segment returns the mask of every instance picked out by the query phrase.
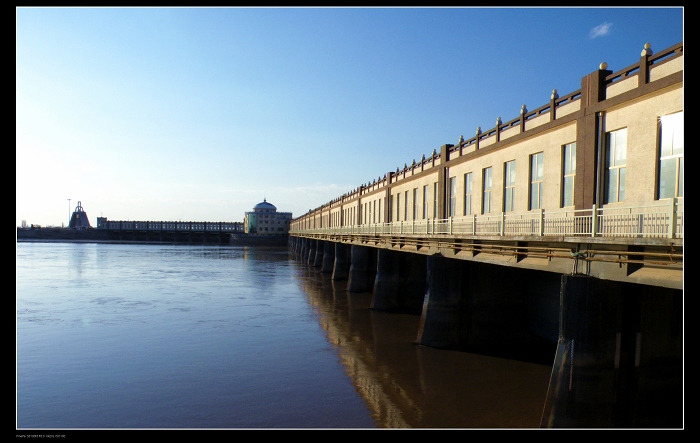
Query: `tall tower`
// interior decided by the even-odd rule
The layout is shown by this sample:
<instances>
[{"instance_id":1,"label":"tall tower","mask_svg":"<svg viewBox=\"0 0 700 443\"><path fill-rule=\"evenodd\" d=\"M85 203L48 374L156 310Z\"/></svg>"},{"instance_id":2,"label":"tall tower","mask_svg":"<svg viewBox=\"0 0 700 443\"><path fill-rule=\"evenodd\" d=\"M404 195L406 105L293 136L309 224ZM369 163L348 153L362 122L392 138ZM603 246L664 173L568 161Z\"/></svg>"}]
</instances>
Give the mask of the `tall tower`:
<instances>
[{"instance_id":1,"label":"tall tower","mask_svg":"<svg viewBox=\"0 0 700 443\"><path fill-rule=\"evenodd\" d=\"M83 209L80 201L79 201L73 213L69 223L69 229L87 229L91 227L86 213Z\"/></svg>"}]
</instances>

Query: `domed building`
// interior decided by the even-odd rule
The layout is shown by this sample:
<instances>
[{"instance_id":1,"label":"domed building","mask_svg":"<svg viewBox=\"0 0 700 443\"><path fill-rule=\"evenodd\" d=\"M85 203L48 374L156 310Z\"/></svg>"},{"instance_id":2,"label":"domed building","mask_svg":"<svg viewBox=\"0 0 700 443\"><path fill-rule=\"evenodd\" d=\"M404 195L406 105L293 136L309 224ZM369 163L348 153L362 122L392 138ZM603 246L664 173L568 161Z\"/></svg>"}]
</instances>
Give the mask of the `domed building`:
<instances>
[{"instance_id":1,"label":"domed building","mask_svg":"<svg viewBox=\"0 0 700 443\"><path fill-rule=\"evenodd\" d=\"M289 229L292 216L292 212L277 212L277 208L272 204L265 200L255 205L252 212L246 212L244 220L244 232L248 234L269 235L273 235L288 234Z\"/></svg>"}]
</instances>

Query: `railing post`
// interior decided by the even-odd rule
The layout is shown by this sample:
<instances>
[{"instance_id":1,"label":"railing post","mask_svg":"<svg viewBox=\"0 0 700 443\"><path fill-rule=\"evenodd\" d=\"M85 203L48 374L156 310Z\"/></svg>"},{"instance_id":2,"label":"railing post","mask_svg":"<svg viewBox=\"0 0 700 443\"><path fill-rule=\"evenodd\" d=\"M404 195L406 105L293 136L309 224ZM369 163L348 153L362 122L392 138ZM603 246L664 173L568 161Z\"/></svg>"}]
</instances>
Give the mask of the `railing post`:
<instances>
[{"instance_id":1,"label":"railing post","mask_svg":"<svg viewBox=\"0 0 700 443\"><path fill-rule=\"evenodd\" d=\"M677 213L676 209L677 201L677 197L675 197L670 199L670 210L669 219L668 238L676 238L677 222Z\"/></svg>"},{"instance_id":2,"label":"railing post","mask_svg":"<svg viewBox=\"0 0 700 443\"><path fill-rule=\"evenodd\" d=\"M539 236L543 236L544 232L544 209L542 208L540 208L539 213Z\"/></svg>"},{"instance_id":3,"label":"railing post","mask_svg":"<svg viewBox=\"0 0 700 443\"><path fill-rule=\"evenodd\" d=\"M638 83L639 87L643 86L649 82L649 66L648 59L653 53L649 43L646 43L641 53L639 65L639 78Z\"/></svg>"},{"instance_id":4,"label":"railing post","mask_svg":"<svg viewBox=\"0 0 700 443\"><path fill-rule=\"evenodd\" d=\"M453 231L453 218L451 215L449 218L449 234L452 235Z\"/></svg>"},{"instance_id":5,"label":"railing post","mask_svg":"<svg viewBox=\"0 0 700 443\"><path fill-rule=\"evenodd\" d=\"M505 212L501 212L501 217L500 236L504 236L505 234Z\"/></svg>"},{"instance_id":6,"label":"railing post","mask_svg":"<svg viewBox=\"0 0 700 443\"><path fill-rule=\"evenodd\" d=\"M591 237L595 237L598 227L597 211L596 206L594 203L592 206L592 222L591 227L592 225L591 232Z\"/></svg>"},{"instance_id":7,"label":"railing post","mask_svg":"<svg viewBox=\"0 0 700 443\"><path fill-rule=\"evenodd\" d=\"M556 89L553 89L550 99L550 121L552 121L556 119L556 101L559 97Z\"/></svg>"},{"instance_id":8,"label":"railing post","mask_svg":"<svg viewBox=\"0 0 700 443\"><path fill-rule=\"evenodd\" d=\"M476 214L472 214L472 235L476 235Z\"/></svg>"},{"instance_id":9,"label":"railing post","mask_svg":"<svg viewBox=\"0 0 700 443\"><path fill-rule=\"evenodd\" d=\"M430 220L428 217L426 220L426 234L429 234L430 232Z\"/></svg>"},{"instance_id":10,"label":"railing post","mask_svg":"<svg viewBox=\"0 0 700 443\"><path fill-rule=\"evenodd\" d=\"M411 227L412 227L411 232L413 234L415 234L415 220L412 220Z\"/></svg>"}]
</instances>

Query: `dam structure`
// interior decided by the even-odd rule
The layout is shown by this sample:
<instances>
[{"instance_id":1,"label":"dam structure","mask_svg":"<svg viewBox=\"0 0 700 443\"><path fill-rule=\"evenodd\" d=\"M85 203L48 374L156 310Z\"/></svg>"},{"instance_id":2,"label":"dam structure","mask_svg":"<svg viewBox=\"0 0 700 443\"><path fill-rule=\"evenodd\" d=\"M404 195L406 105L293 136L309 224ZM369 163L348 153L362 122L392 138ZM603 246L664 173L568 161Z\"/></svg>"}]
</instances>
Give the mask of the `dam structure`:
<instances>
[{"instance_id":1,"label":"dam structure","mask_svg":"<svg viewBox=\"0 0 700 443\"><path fill-rule=\"evenodd\" d=\"M555 89L542 105L530 111L524 104L515 118L504 122L498 117L492 129L475 128L474 136L435 148L431 154L377 178L290 221L289 247L294 256L347 285L347 292L372 292L372 309L421 315L416 344L521 359L536 358L553 366L547 398L543 399L541 428L679 428L683 426L684 186L684 59L682 42L656 53L647 42L632 65L614 72L604 63L581 79L581 89L562 95Z\"/></svg>"}]
</instances>

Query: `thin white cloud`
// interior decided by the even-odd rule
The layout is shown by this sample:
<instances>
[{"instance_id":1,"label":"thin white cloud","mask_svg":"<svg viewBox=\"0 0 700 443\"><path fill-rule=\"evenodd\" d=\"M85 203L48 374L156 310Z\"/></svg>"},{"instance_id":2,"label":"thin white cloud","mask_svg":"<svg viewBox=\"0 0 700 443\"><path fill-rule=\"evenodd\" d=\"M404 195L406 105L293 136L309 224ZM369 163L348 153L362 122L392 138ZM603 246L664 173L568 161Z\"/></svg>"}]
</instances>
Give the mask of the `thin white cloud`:
<instances>
[{"instance_id":1,"label":"thin white cloud","mask_svg":"<svg viewBox=\"0 0 700 443\"><path fill-rule=\"evenodd\" d=\"M590 38L594 38L607 35L610 31L611 26L612 28L612 23L606 22L593 28L590 32Z\"/></svg>"}]
</instances>

